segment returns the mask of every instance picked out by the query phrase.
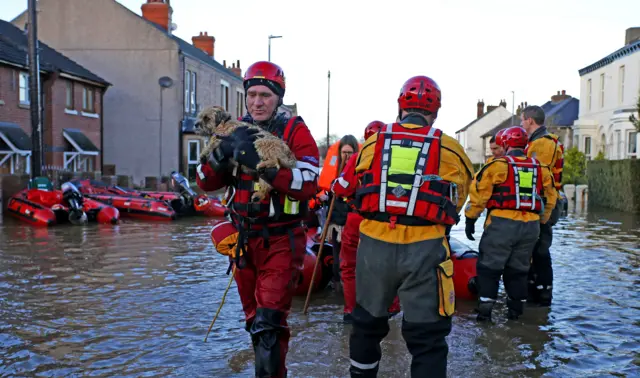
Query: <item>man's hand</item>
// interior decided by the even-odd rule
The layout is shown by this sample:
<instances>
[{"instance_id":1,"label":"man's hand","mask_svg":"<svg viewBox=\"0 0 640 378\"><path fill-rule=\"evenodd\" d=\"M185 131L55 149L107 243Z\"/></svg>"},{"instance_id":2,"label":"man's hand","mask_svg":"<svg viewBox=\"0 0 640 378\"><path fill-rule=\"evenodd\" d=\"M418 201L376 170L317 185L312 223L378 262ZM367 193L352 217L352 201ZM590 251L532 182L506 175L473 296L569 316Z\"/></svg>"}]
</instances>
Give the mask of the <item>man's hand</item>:
<instances>
[{"instance_id":1,"label":"man's hand","mask_svg":"<svg viewBox=\"0 0 640 378\"><path fill-rule=\"evenodd\" d=\"M251 143L262 136L256 135L261 131L255 128L250 128L246 126L241 126L236 128L230 136L236 147L242 142L251 141Z\"/></svg>"},{"instance_id":2,"label":"man's hand","mask_svg":"<svg viewBox=\"0 0 640 378\"><path fill-rule=\"evenodd\" d=\"M241 165L253 170L257 170L257 165L261 160L258 154L252 141L244 141L237 145L234 151L234 159Z\"/></svg>"}]
</instances>

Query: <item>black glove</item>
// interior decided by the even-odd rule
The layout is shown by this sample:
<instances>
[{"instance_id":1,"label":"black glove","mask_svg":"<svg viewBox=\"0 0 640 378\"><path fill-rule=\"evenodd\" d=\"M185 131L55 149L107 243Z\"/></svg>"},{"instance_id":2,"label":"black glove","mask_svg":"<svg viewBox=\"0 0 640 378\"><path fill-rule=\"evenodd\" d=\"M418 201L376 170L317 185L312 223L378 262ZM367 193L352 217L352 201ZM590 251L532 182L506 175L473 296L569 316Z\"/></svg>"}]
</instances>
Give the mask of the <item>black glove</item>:
<instances>
[{"instance_id":1,"label":"black glove","mask_svg":"<svg viewBox=\"0 0 640 378\"><path fill-rule=\"evenodd\" d=\"M237 146L241 143L247 141L253 141L262 136L256 135L261 131L256 128L250 128L246 126L241 126L236 128L230 136L235 146Z\"/></svg>"},{"instance_id":2,"label":"black glove","mask_svg":"<svg viewBox=\"0 0 640 378\"><path fill-rule=\"evenodd\" d=\"M474 239L473 235L475 232L475 224L477 220L477 217L476 219L467 217L466 219L465 228L465 233L468 239L473 241Z\"/></svg>"},{"instance_id":3,"label":"black glove","mask_svg":"<svg viewBox=\"0 0 640 378\"><path fill-rule=\"evenodd\" d=\"M234 153L234 159L241 165L253 170L256 170L257 165L261 160L258 154L252 141L245 141L237 144Z\"/></svg>"}]
</instances>

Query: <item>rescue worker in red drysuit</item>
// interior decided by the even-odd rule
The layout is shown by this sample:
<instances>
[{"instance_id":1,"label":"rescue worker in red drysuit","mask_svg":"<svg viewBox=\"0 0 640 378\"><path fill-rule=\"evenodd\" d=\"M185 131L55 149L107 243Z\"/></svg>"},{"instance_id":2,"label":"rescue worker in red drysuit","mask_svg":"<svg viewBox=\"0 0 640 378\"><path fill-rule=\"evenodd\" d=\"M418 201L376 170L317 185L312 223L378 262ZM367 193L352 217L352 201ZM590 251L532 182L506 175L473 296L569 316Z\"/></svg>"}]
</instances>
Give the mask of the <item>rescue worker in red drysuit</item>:
<instances>
[{"instance_id":1,"label":"rescue worker in red drysuit","mask_svg":"<svg viewBox=\"0 0 640 378\"><path fill-rule=\"evenodd\" d=\"M255 170L260 159L253 144L256 137L253 129L240 128L214 150L208 160L197 167L197 184L202 190L211 191L227 186L228 193L233 193L229 206L232 219L240 233L239 244L245 242L246 251L240 260L236 255L237 270L235 276L246 319L246 330L250 333L255 354L255 377L287 377L285 363L290 334L286 320L291 306L293 290L299 276L306 247L306 231L302 223L306 215L305 208L308 202L317 193L317 182L319 153L314 139L301 117L288 118L283 113L277 114L278 107L282 105L285 92L285 79L282 69L273 63L263 61L255 63L248 68L244 77L245 96L248 113L242 120L256 125L283 139L297 158L296 168L270 168L258 170L258 175L273 187L273 191L261 203L250 203L256 182L255 178L236 169L230 168L228 162L230 157L242 165Z\"/></svg>"},{"instance_id":2,"label":"rescue worker in red drysuit","mask_svg":"<svg viewBox=\"0 0 640 378\"><path fill-rule=\"evenodd\" d=\"M359 184L356 190L357 209L364 218L360 226L360 240L357 253L356 274L356 305L353 311L353 325L350 340L350 377L376 377L381 359L380 343L389 332L388 309L397 294L403 309L402 333L412 357L411 376L415 378L429 377L446 378L448 348L446 337L451 331L451 318L455 310L455 295L453 279L453 264L448 243L445 237L446 227L457 222L473 176L473 166L461 145L454 139L433 126L441 103L441 90L433 80L424 76L415 76L403 84L398 100L398 109L400 121L386 126L367 140L361 150L355 170L359 177Z\"/></svg>"},{"instance_id":3,"label":"rescue worker in red drysuit","mask_svg":"<svg viewBox=\"0 0 640 378\"><path fill-rule=\"evenodd\" d=\"M342 231L341 245L340 250L340 272L343 289L344 300L343 321L347 324L352 324L353 319L351 314L356 303L355 282L356 255L359 239L359 227L363 219L361 215L355 211L349 211L346 218L346 222ZM349 206L353 209L354 207L353 201L358 180L355 170L358 155L354 153L348 161L339 177L332 184L331 190L335 195L348 199ZM366 141L371 135L378 133L385 124L380 121L373 121L366 126L364 137ZM393 303L389 308L389 315L392 316L400 312L400 307L399 298L396 296Z\"/></svg>"},{"instance_id":4,"label":"rescue worker in red drysuit","mask_svg":"<svg viewBox=\"0 0 640 378\"><path fill-rule=\"evenodd\" d=\"M524 303L527 298L527 279L532 253L537 240L541 223L546 223L556 202L555 191L550 171L541 166L537 159L527 157L524 151L528 141L527 132L520 126L512 126L504 132L501 139L506 155L489 162L479 171L470 187L470 200L465 210L466 222L465 232L468 239L474 240L475 224L478 218L485 208L489 210L479 246L479 258L477 262L477 278L479 299L477 321L491 320L492 310L497 299L500 278L502 275L507 297L508 318L515 320L523 313Z\"/></svg>"},{"instance_id":5,"label":"rescue worker in red drysuit","mask_svg":"<svg viewBox=\"0 0 640 378\"><path fill-rule=\"evenodd\" d=\"M340 261L340 254L342 242L342 235L347 219L348 214L351 212L351 207L344 198L338 196L335 200L333 209L329 223L326 240L333 246L333 269L332 282L334 289L338 293L342 291ZM357 139L352 135L345 135L339 140L338 151L337 167L342 167L343 161L345 165L353 155L357 155L359 147ZM333 195L330 191L326 195L327 198L325 202L331 203ZM342 173L336 170L336 174L332 181Z\"/></svg>"}]
</instances>

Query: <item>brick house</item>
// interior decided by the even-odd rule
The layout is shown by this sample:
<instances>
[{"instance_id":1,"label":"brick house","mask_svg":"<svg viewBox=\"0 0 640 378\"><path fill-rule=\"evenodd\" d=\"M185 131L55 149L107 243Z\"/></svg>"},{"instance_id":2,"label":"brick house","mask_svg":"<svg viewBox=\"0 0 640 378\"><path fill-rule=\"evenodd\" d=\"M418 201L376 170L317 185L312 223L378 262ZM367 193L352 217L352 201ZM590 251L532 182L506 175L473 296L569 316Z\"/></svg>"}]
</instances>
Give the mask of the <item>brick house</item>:
<instances>
[{"instance_id":1,"label":"brick house","mask_svg":"<svg viewBox=\"0 0 640 378\"><path fill-rule=\"evenodd\" d=\"M177 26L172 23L172 10L169 0L146 0L141 7L141 17L115 0L38 0L38 28L43 41L98 74L108 78L113 85L104 96L105 117L104 158L105 172L132 176L137 183L147 176L168 175L173 169L194 178L199 153L204 146L205 140L194 133L193 126L197 112L207 105L222 105L235 116L242 116L245 110L240 61L235 61L230 67L215 60L215 38L207 33L199 33L188 42L172 34ZM22 28L27 21L26 11L11 22Z\"/></svg>"},{"instance_id":2,"label":"brick house","mask_svg":"<svg viewBox=\"0 0 640 378\"><path fill-rule=\"evenodd\" d=\"M102 131L103 127L102 106L102 97L110 84L103 79L41 42L39 46L42 111L44 165L57 167L75 171L90 172L101 169ZM0 20L0 174L30 173L31 139L28 51L28 39L25 33L10 23Z\"/></svg>"}]
</instances>

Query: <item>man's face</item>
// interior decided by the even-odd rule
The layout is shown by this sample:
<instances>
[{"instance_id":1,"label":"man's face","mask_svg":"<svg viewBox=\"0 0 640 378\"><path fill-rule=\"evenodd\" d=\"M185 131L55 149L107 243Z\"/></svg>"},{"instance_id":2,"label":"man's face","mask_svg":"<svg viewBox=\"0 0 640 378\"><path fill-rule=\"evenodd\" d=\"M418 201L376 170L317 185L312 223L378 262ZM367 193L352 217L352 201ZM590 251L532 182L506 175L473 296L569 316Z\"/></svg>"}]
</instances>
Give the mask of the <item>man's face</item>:
<instances>
[{"instance_id":1,"label":"man's face","mask_svg":"<svg viewBox=\"0 0 640 378\"><path fill-rule=\"evenodd\" d=\"M247 92L246 100L247 102L248 111L255 121L266 121L270 119L278 106L279 101L279 97L275 94L267 87L263 85L256 85L250 87Z\"/></svg>"},{"instance_id":2,"label":"man's face","mask_svg":"<svg viewBox=\"0 0 640 378\"><path fill-rule=\"evenodd\" d=\"M494 142L490 143L490 149L494 158L498 158L504 155L504 151L503 147L499 146Z\"/></svg>"},{"instance_id":3,"label":"man's face","mask_svg":"<svg viewBox=\"0 0 640 378\"><path fill-rule=\"evenodd\" d=\"M532 131L533 121L531 118L527 119L525 119L524 114L521 114L520 119L521 117L521 125L529 135L530 135Z\"/></svg>"}]
</instances>

